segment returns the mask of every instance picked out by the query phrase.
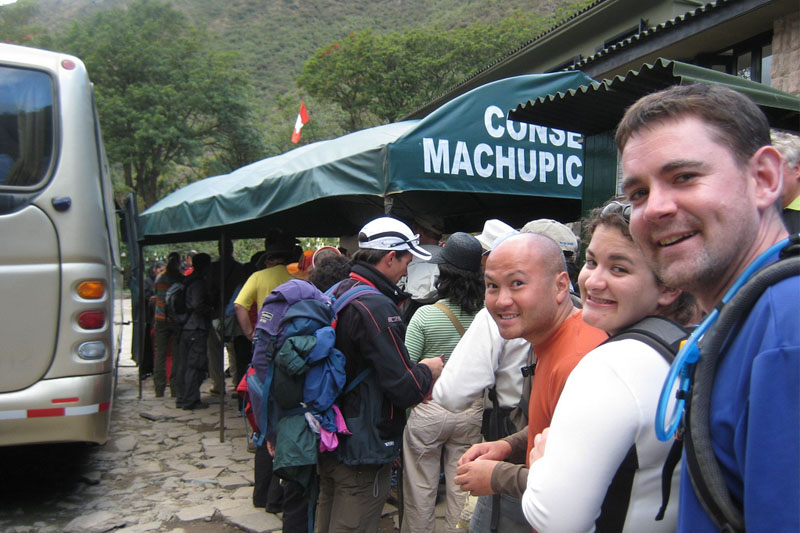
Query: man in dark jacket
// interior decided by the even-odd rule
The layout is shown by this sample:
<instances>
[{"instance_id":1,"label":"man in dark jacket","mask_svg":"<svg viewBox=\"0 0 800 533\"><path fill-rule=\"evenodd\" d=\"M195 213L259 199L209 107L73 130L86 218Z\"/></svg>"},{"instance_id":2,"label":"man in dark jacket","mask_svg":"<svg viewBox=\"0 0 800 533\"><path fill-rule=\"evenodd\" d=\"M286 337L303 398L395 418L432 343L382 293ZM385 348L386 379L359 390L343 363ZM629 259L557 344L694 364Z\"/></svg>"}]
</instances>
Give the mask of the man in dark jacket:
<instances>
[{"instance_id":1,"label":"man in dark jacket","mask_svg":"<svg viewBox=\"0 0 800 533\"><path fill-rule=\"evenodd\" d=\"M403 342L406 330L397 305L409 296L395 285L406 273L412 254L427 261L431 255L419 247L418 237L404 223L389 217L382 217L367 223L359 234L359 250L353 257L354 264L349 278L339 285L337 296L357 284L367 284L377 289L381 294L368 293L355 299L338 314L336 345L346 356L347 387L356 380L359 384L340 398L340 407L352 435L340 437L338 448L334 452L321 454L319 462L320 492L314 532L345 531L377 531L383 506L388 496L391 482L391 464L398 452L405 423L405 410L429 398L433 382L441 372L443 361L439 358L426 359L417 364L411 362Z\"/></svg>"},{"instance_id":2,"label":"man in dark jacket","mask_svg":"<svg viewBox=\"0 0 800 533\"><path fill-rule=\"evenodd\" d=\"M205 377L207 366L207 339L212 311L211 298L209 293L208 276L211 261L209 254L199 253L193 257L193 272L185 281L185 298L188 316L181 333L179 348L179 366L176 371L179 385L176 401L176 407L181 407L185 410L207 408L208 404L201 400L200 387Z\"/></svg>"}]
</instances>

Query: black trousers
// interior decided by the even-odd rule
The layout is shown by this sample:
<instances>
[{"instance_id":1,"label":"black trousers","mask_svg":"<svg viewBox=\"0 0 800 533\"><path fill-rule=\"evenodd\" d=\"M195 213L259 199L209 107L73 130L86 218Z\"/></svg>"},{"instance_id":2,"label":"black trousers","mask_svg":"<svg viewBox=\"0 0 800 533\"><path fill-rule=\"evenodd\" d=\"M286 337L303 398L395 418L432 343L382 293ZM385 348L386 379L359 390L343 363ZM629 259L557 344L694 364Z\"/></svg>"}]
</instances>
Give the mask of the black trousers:
<instances>
[{"instance_id":1,"label":"black trousers","mask_svg":"<svg viewBox=\"0 0 800 533\"><path fill-rule=\"evenodd\" d=\"M283 531L289 533L303 533L308 531L309 501L302 486L298 483L291 481L285 481L281 484L279 478L273 474L273 460L265 444L256 449L255 458L253 501L254 507L265 507L269 509L281 508L283 512Z\"/></svg>"},{"instance_id":2,"label":"black trousers","mask_svg":"<svg viewBox=\"0 0 800 533\"><path fill-rule=\"evenodd\" d=\"M201 400L200 387L205 378L207 371L207 329L183 330L180 340L180 363L178 371L178 377L180 385L177 396L184 406L190 405Z\"/></svg>"}]
</instances>

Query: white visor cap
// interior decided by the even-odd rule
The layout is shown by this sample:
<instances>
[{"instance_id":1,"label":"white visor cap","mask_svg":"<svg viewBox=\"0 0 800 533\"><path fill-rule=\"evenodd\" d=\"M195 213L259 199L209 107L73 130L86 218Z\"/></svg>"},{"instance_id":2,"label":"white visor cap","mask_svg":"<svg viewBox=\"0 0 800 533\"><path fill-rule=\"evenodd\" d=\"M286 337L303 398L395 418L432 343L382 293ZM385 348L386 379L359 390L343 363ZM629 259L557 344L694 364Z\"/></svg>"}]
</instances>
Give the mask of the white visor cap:
<instances>
[{"instance_id":1,"label":"white visor cap","mask_svg":"<svg viewBox=\"0 0 800 533\"><path fill-rule=\"evenodd\" d=\"M358 237L359 248L366 249L397 251L406 250L422 260L427 260L431 259L431 254L419 246L419 235L413 233L409 227L399 220L389 217L381 217L368 222L360 231Z\"/></svg>"}]
</instances>

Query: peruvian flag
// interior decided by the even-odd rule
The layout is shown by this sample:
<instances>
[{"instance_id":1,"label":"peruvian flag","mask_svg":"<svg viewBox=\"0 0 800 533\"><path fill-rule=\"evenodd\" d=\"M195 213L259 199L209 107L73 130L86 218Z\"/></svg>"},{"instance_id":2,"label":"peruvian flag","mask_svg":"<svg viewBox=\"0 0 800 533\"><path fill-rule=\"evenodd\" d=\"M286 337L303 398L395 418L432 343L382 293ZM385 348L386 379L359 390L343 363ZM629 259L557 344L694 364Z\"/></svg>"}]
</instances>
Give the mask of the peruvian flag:
<instances>
[{"instance_id":1,"label":"peruvian flag","mask_svg":"<svg viewBox=\"0 0 800 533\"><path fill-rule=\"evenodd\" d=\"M298 143L301 137L301 130L304 125L309 121L309 117L303 100L301 100L301 104L292 135L291 142Z\"/></svg>"}]
</instances>

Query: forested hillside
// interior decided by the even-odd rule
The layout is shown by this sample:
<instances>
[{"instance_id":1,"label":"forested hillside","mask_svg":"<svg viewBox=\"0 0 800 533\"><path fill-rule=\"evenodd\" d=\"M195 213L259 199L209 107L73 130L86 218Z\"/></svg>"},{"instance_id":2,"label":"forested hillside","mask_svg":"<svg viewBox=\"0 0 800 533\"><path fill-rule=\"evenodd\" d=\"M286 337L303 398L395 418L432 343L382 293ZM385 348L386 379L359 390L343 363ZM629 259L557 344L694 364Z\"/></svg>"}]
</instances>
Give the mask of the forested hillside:
<instances>
[{"instance_id":1,"label":"forested hillside","mask_svg":"<svg viewBox=\"0 0 800 533\"><path fill-rule=\"evenodd\" d=\"M294 81L301 71L304 62L320 47L345 37L350 33L370 29L377 33L401 32L405 29L438 27L444 29L463 27L475 22L494 24L516 14L551 15L558 3L554 0L170 0L170 4L186 14L195 26L207 28L215 37L214 46L225 50L235 50L241 54L241 65L252 73L254 82L268 98L272 95L295 92ZM36 0L41 7L37 17L48 29L57 30L73 20L86 16L96 10L128 4L130 0ZM495 58L487 56L487 64Z\"/></svg>"},{"instance_id":2,"label":"forested hillside","mask_svg":"<svg viewBox=\"0 0 800 533\"><path fill-rule=\"evenodd\" d=\"M146 205L182 184L291 149L290 136L301 98L305 100L312 120L303 130L302 144L341 135L346 132L395 120L588 4L590 0L300 0L21 0L15 5L0 7L0 40L58 49L82 56L96 84L104 134L120 192L135 190ZM130 83L148 96L128 103ZM170 157L155 161L152 154L169 148ZM176 126L178 111L192 119ZM119 78L120 68L129 68L128 81ZM150 116L158 109L174 112L157 117ZM167 132L158 124L170 124ZM166 68L172 77L163 77Z\"/></svg>"}]
</instances>

